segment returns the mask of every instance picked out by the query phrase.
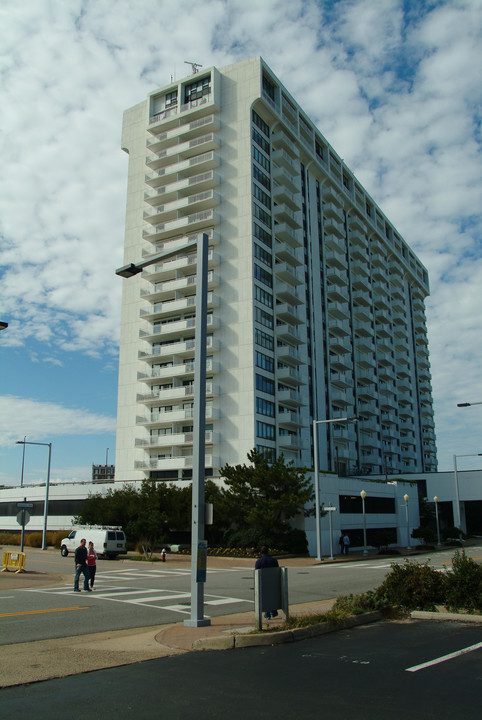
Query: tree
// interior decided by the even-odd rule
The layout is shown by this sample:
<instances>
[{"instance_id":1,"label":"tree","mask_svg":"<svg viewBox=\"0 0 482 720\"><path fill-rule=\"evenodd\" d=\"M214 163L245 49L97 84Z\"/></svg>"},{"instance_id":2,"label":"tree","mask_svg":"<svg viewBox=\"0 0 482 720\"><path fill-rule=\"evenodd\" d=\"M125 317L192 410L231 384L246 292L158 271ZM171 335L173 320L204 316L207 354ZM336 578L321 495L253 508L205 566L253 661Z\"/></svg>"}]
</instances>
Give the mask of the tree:
<instances>
[{"instance_id":1,"label":"tree","mask_svg":"<svg viewBox=\"0 0 482 720\"><path fill-rule=\"evenodd\" d=\"M305 516L312 515L315 508L306 508L314 500L314 493L310 479L306 477L307 469L303 467L296 467L292 461L286 463L283 454L271 463L259 452L253 449L247 456L250 465L223 466L220 472L226 483L225 501L229 508L234 529L245 533L246 538L254 538L258 542L276 543L283 535L288 536L291 532L291 520L301 513ZM304 543L306 547L306 537Z\"/></svg>"}]
</instances>

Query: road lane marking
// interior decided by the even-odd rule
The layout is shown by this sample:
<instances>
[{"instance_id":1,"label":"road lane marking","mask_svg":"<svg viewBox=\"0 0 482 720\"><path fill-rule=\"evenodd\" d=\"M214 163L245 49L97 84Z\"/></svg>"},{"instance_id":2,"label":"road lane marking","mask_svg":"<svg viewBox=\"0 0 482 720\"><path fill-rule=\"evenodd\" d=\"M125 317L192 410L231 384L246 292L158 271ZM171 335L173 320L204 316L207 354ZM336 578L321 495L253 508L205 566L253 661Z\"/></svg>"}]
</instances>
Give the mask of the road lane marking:
<instances>
[{"instance_id":1,"label":"road lane marking","mask_svg":"<svg viewBox=\"0 0 482 720\"><path fill-rule=\"evenodd\" d=\"M414 672L455 658L478 649L482 648L482 641L473 645L455 652L445 655L435 659L406 669L406 671L410 672Z\"/></svg>"},{"instance_id":2,"label":"road lane marking","mask_svg":"<svg viewBox=\"0 0 482 720\"><path fill-rule=\"evenodd\" d=\"M78 607L62 608L52 609L48 609L31 611L27 611L12 613L8 613L0 614L0 617L18 616L48 613L57 612L63 612L68 611L90 609L87 607L82 607Z\"/></svg>"}]
</instances>

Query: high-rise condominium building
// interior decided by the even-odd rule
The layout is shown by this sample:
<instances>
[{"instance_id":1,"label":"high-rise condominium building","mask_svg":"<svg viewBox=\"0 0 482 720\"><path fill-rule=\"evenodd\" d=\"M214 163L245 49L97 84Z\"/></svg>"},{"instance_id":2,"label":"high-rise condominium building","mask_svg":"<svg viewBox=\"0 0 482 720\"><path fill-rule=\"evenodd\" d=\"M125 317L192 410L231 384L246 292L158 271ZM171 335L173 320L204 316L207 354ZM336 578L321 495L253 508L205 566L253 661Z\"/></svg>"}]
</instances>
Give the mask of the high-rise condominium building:
<instances>
[{"instance_id":1,"label":"high-rise condominium building","mask_svg":"<svg viewBox=\"0 0 482 720\"><path fill-rule=\"evenodd\" d=\"M356 416L359 422L319 424L319 468L346 474L436 471L436 452L424 301L429 291L426 269L317 128L260 57L221 68L210 67L157 90L124 114L122 144L129 156L125 245L125 263L138 262L165 250L180 248L201 232L209 235L206 418L206 476L217 476L221 465L243 463L252 448L283 455L303 466L313 467L312 421ZM194 251L153 265L123 283L116 463L116 481L140 479L189 479L192 474L194 325L197 257Z\"/></svg>"}]
</instances>

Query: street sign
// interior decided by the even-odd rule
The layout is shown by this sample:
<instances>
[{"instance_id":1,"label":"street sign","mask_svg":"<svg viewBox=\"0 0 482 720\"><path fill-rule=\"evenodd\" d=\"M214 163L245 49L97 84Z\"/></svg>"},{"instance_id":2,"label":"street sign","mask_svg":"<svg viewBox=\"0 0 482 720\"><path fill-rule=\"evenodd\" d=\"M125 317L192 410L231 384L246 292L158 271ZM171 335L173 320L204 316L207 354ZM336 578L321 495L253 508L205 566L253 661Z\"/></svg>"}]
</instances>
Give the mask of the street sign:
<instances>
[{"instance_id":1,"label":"street sign","mask_svg":"<svg viewBox=\"0 0 482 720\"><path fill-rule=\"evenodd\" d=\"M323 510L325 511L332 512L337 510L337 507L331 506L323 506Z\"/></svg>"},{"instance_id":2,"label":"street sign","mask_svg":"<svg viewBox=\"0 0 482 720\"><path fill-rule=\"evenodd\" d=\"M16 517L17 521L18 524L22 526L27 525L30 519L30 515L28 511L24 509L20 510Z\"/></svg>"},{"instance_id":3,"label":"street sign","mask_svg":"<svg viewBox=\"0 0 482 720\"><path fill-rule=\"evenodd\" d=\"M17 508L28 508L30 509L34 507L34 506L33 502L17 502Z\"/></svg>"}]
</instances>

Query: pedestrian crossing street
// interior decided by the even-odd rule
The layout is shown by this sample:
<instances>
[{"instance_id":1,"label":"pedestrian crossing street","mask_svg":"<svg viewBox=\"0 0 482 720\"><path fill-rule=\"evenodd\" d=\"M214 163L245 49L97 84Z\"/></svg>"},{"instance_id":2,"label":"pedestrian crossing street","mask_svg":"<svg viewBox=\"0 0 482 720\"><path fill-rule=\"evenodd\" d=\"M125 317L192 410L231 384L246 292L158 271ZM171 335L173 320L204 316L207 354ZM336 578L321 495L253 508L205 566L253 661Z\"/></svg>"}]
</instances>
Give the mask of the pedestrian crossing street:
<instances>
[{"instance_id":1,"label":"pedestrian crossing street","mask_svg":"<svg viewBox=\"0 0 482 720\"><path fill-rule=\"evenodd\" d=\"M126 582L148 578L153 579L171 578L176 576L185 578L190 576L190 568L182 569L158 569L128 568L97 572L95 580L94 592L88 594L89 601L102 601L122 603L129 605L155 608L183 615L190 615L190 591L154 588L138 588L127 585ZM209 594L204 593L204 605L210 607L225 605L247 603L252 606L254 601L234 597ZM79 597L70 584L57 587L48 587L25 590L29 592L48 594L58 596L72 596ZM229 568L231 569L208 570L208 575L218 572L239 572L245 568ZM82 590L83 598L87 597L86 592ZM83 580L81 575L81 588Z\"/></svg>"}]
</instances>

